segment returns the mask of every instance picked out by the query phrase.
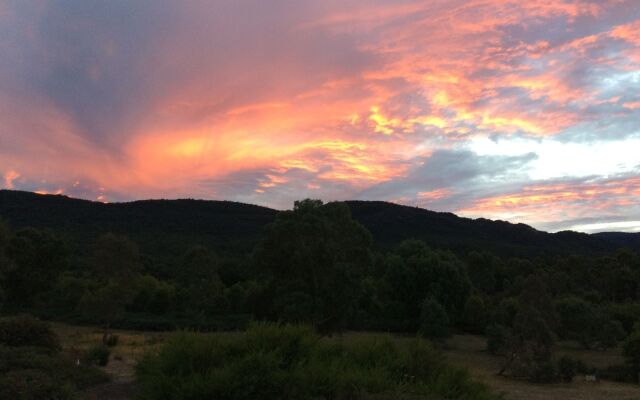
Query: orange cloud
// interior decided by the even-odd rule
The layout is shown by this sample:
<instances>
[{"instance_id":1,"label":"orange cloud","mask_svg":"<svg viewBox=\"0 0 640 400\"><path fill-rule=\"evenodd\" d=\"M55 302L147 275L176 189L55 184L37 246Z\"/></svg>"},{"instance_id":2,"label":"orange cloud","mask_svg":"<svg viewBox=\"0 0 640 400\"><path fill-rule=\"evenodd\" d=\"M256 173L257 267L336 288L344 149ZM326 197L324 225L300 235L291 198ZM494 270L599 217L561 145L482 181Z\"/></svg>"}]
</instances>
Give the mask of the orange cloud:
<instances>
[{"instance_id":1,"label":"orange cloud","mask_svg":"<svg viewBox=\"0 0 640 400\"><path fill-rule=\"evenodd\" d=\"M475 137L521 137L575 136L621 138L629 135L637 105L632 86L640 67L640 15L633 21L634 1L467 0L315 2L303 1L269 5L257 0L225 3L189 2L178 9L120 4L106 6L94 0L85 0L71 10L45 2L40 7L0 5L0 32L12 32L15 43L0 42L0 122L0 171L20 171L20 176L4 175L4 186L70 193L104 201L122 198L195 196L253 200L258 196L267 205L289 204L289 196L303 196L309 189L314 195L345 199L381 183L401 178L437 149L462 149ZM611 187L601 180L589 185L530 186L519 192L485 198L462 208L464 214L513 215L533 220L548 220L547 204L590 204L596 208L632 206L633 181ZM421 187L412 188L415 198L426 203L466 195L451 181L451 187L421 192ZM148 22L171 15L168 26ZM568 206L553 218L572 214Z\"/></svg>"},{"instance_id":2,"label":"orange cloud","mask_svg":"<svg viewBox=\"0 0 640 400\"><path fill-rule=\"evenodd\" d=\"M418 192L417 196L419 200L425 201L427 202L441 199L449 197L454 193L451 189L438 189L426 192Z\"/></svg>"},{"instance_id":3,"label":"orange cloud","mask_svg":"<svg viewBox=\"0 0 640 400\"><path fill-rule=\"evenodd\" d=\"M471 206L457 211L462 215L473 217L485 216L490 218L511 219L527 223L556 222L564 220L606 215L622 208L640 206L640 178L620 179L589 183L567 184L545 184L526 186L519 192L484 198L475 201Z\"/></svg>"},{"instance_id":4,"label":"orange cloud","mask_svg":"<svg viewBox=\"0 0 640 400\"><path fill-rule=\"evenodd\" d=\"M19 173L13 170L8 170L4 175L4 187L7 189L12 189L16 186L14 186L14 181L20 177Z\"/></svg>"}]
</instances>

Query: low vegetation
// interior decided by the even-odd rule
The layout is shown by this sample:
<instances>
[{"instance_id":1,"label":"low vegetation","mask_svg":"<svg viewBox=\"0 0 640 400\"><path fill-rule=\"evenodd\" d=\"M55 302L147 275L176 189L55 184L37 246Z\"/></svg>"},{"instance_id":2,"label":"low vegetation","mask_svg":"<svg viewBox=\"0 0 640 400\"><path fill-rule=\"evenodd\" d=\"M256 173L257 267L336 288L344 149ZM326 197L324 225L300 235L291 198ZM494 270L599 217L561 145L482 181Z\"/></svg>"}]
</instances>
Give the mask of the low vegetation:
<instances>
[{"instance_id":1,"label":"low vegetation","mask_svg":"<svg viewBox=\"0 0 640 400\"><path fill-rule=\"evenodd\" d=\"M108 376L99 370L87 365L78 365L71 357L61 352L56 336L47 324L27 316L0 319L0 399L33 400L51 399L56 400L69 400L78 398L81 389L106 381Z\"/></svg>"},{"instance_id":2,"label":"low vegetation","mask_svg":"<svg viewBox=\"0 0 640 400\"><path fill-rule=\"evenodd\" d=\"M470 400L497 399L485 386L473 381L466 372L445 363L441 355L426 341L418 339L400 342L385 336L358 337L357 339L321 338L308 327L287 325L262 324L253 326L244 333L224 334L181 333L174 336L157 353L146 356L138 366L137 372L141 387L141 399L150 400L213 399L246 400L275 399L333 399L392 398L466 399Z\"/></svg>"}]
</instances>

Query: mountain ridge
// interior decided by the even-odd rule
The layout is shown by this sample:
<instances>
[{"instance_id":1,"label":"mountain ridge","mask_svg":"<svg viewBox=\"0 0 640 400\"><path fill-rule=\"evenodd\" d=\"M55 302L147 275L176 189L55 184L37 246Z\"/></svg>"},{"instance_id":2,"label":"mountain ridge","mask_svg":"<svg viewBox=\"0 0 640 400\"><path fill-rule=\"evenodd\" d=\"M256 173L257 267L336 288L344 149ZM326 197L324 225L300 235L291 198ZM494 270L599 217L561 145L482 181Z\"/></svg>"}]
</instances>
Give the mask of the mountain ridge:
<instances>
[{"instance_id":1,"label":"mountain ridge","mask_svg":"<svg viewBox=\"0 0 640 400\"><path fill-rule=\"evenodd\" d=\"M171 240L178 238L180 242L187 240L216 247L225 251L245 253L260 239L263 227L273 220L279 211L267 207L225 200L161 199L114 203L104 203L58 195L47 195L11 190L0 190L0 216L16 228L33 227L59 230L72 237L88 240L106 231L128 235L137 240L158 241L157 246L171 246ZM526 224L481 218L475 219L461 217L449 212L439 212L381 201L352 200L343 202L350 207L353 217L369 229L378 248L389 248L406 239L414 238L423 240L432 246L464 253L473 250L488 250L507 256L521 256L581 253L592 254L607 253L625 245L640 250L640 234L611 232L591 234L569 231L550 233L538 230Z\"/></svg>"}]
</instances>

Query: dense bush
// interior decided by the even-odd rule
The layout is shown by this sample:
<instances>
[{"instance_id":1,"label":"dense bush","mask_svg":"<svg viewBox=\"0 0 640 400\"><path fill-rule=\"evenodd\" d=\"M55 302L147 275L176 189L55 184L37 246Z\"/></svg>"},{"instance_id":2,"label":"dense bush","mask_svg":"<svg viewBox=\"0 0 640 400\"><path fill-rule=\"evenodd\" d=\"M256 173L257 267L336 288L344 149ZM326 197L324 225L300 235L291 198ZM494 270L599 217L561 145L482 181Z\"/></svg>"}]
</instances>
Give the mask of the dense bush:
<instances>
[{"instance_id":1,"label":"dense bush","mask_svg":"<svg viewBox=\"0 0 640 400\"><path fill-rule=\"evenodd\" d=\"M109 363L110 351L108 346L104 344L99 344L92 347L84 354L83 359L83 363L91 365L105 366Z\"/></svg>"},{"instance_id":2,"label":"dense bush","mask_svg":"<svg viewBox=\"0 0 640 400\"><path fill-rule=\"evenodd\" d=\"M0 345L0 399L39 400L45 399L58 400L76 399L78 390L93 385L107 381L107 375L98 369L87 366L76 366L72 359L52 348L27 346L28 345L12 346Z\"/></svg>"},{"instance_id":3,"label":"dense bush","mask_svg":"<svg viewBox=\"0 0 640 400\"><path fill-rule=\"evenodd\" d=\"M58 379L47 371L37 370L19 370L17 371L9 371L0 378L0 398L5 399L36 400L47 399L64 400L76 398L75 389L69 382L59 382Z\"/></svg>"},{"instance_id":4,"label":"dense bush","mask_svg":"<svg viewBox=\"0 0 640 400\"><path fill-rule=\"evenodd\" d=\"M11 346L28 346L39 347L51 350L57 350L59 346L58 340L54 333L47 324L30 316L22 315L22 316L0 319L0 345Z\"/></svg>"},{"instance_id":5,"label":"dense bush","mask_svg":"<svg viewBox=\"0 0 640 400\"><path fill-rule=\"evenodd\" d=\"M501 325L495 324L488 327L485 332L487 339L487 351L494 355L498 355L502 349L506 344L509 333L508 329Z\"/></svg>"},{"instance_id":6,"label":"dense bush","mask_svg":"<svg viewBox=\"0 0 640 400\"><path fill-rule=\"evenodd\" d=\"M581 362L572 358L568 356L562 356L558 362L558 373L561 380L568 383L572 381L575 376L581 368Z\"/></svg>"},{"instance_id":7,"label":"dense bush","mask_svg":"<svg viewBox=\"0 0 640 400\"><path fill-rule=\"evenodd\" d=\"M76 366L73 360L60 353L53 353L42 348L28 347L16 347L0 346L0 399L40 400L45 399L65 400L77 398L76 390L107 381L107 374L95 368L86 366Z\"/></svg>"},{"instance_id":8,"label":"dense bush","mask_svg":"<svg viewBox=\"0 0 640 400\"><path fill-rule=\"evenodd\" d=\"M449 328L450 322L447 312L443 306L433 298L426 298L422 305L419 332L426 337L434 339L443 339L449 335Z\"/></svg>"},{"instance_id":9,"label":"dense bush","mask_svg":"<svg viewBox=\"0 0 640 400\"><path fill-rule=\"evenodd\" d=\"M141 385L141 398L146 400L167 399L232 399L236 400L249 399L357 399L369 394L398 395L405 393L451 399L496 399L485 386L472 381L466 373L445 364L441 356L426 342L418 339L399 342L385 336L359 337L348 337L336 339L321 339L309 328L297 326L256 325L244 333L228 334L207 334L183 333L175 335L158 353L146 356L138 366L137 375Z\"/></svg>"},{"instance_id":10,"label":"dense bush","mask_svg":"<svg viewBox=\"0 0 640 400\"><path fill-rule=\"evenodd\" d=\"M634 331L625 341L623 345L623 354L626 359L628 364L637 370L640 370L640 326L637 326Z\"/></svg>"}]
</instances>

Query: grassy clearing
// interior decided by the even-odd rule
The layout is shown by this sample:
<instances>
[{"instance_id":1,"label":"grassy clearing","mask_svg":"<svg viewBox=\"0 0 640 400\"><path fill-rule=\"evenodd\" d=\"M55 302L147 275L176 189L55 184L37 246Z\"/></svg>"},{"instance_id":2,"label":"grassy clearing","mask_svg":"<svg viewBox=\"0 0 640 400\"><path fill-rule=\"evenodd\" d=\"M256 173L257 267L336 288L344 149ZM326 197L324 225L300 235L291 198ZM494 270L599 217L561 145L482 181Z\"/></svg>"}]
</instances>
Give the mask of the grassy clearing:
<instances>
[{"instance_id":1,"label":"grassy clearing","mask_svg":"<svg viewBox=\"0 0 640 400\"><path fill-rule=\"evenodd\" d=\"M472 335L456 335L447 341L447 347L444 351L447 361L452 364L467 369L473 377L485 383L497 393L504 393L504 400L640 400L640 386L629 385L606 381L595 384L586 382L578 375L570 385L562 383L547 385L539 385L497 376L501 360L485 351L486 342L484 337ZM128 384L134 381L135 366L146 352L157 350L173 334L169 333L126 331L115 331L120 337L119 344L112 349L111 361L105 370L113 376L115 383ZM55 323L53 327L60 338L64 351L79 351L87 349L101 341L103 333L97 328L73 326ZM582 349L571 343L560 343L559 353L582 359L589 365L601 368L614 364L620 364L623 360L618 350L600 351L590 351ZM323 339L329 341L339 340L346 344L359 341L364 337L380 336L373 333L348 333L338 337ZM407 342L412 339L405 337L394 337L394 341ZM220 333L212 335L238 335L231 333ZM94 398L117 398L108 395ZM117 397L125 400L133 397Z\"/></svg>"},{"instance_id":2,"label":"grassy clearing","mask_svg":"<svg viewBox=\"0 0 640 400\"><path fill-rule=\"evenodd\" d=\"M595 383L585 382L584 378L578 374L572 383L543 384L533 384L528 382L506 378L495 375L500 367L501 359L491 355L485 351L486 341L484 337L471 335L456 335L447 342L448 348L445 352L448 360L453 364L465 368L475 377L485 383L497 392L504 393L505 400L640 400L640 385L632 385L606 381ZM602 368L612 365L622 363L623 359L618 350L600 351L579 349L573 343L559 343L558 356L565 354L581 359L591 366Z\"/></svg>"},{"instance_id":3,"label":"grassy clearing","mask_svg":"<svg viewBox=\"0 0 640 400\"><path fill-rule=\"evenodd\" d=\"M118 345L111 348L111 354L108 366L101 368L111 375L114 382L132 382L134 378L134 372L135 366L145 353L161 345L171 333L147 332L116 330L112 332L119 336ZM92 347L102 342L103 331L94 327L76 326L60 323L52 323L52 328L58 336L63 350L75 358L80 358L82 354Z\"/></svg>"}]
</instances>

